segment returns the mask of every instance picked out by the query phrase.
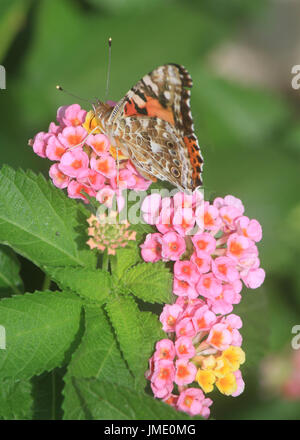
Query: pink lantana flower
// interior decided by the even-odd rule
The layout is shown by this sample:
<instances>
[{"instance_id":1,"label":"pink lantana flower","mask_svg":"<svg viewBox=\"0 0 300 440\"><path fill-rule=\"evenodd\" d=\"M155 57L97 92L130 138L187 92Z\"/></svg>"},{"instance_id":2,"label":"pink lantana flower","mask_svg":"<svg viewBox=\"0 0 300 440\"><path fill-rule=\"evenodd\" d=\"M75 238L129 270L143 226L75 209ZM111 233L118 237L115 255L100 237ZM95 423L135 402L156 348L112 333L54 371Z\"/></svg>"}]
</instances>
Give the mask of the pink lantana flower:
<instances>
[{"instance_id":1,"label":"pink lantana flower","mask_svg":"<svg viewBox=\"0 0 300 440\"><path fill-rule=\"evenodd\" d=\"M211 297L207 299L207 303L211 308L214 313L224 315L232 312L233 308L233 304L238 304L241 299L241 295L235 291L231 284L224 284L222 287L223 289L221 294L217 297L213 298Z\"/></svg>"},{"instance_id":2,"label":"pink lantana flower","mask_svg":"<svg viewBox=\"0 0 300 440\"><path fill-rule=\"evenodd\" d=\"M33 140L29 140L29 145L33 147L33 151L38 155L43 158L47 157L46 156L46 149L48 142L49 138L51 137L51 133L40 132L38 133L37 133Z\"/></svg>"},{"instance_id":3,"label":"pink lantana flower","mask_svg":"<svg viewBox=\"0 0 300 440\"><path fill-rule=\"evenodd\" d=\"M81 109L80 105L76 104L72 104L74 105L59 107L58 111L57 112L57 119L59 123L63 126L71 126L76 127L84 123L86 116L87 112L86 111Z\"/></svg>"},{"instance_id":4,"label":"pink lantana flower","mask_svg":"<svg viewBox=\"0 0 300 440\"><path fill-rule=\"evenodd\" d=\"M225 206L232 206L236 208L240 211L240 215L243 215L244 211L244 207L243 204L240 199L237 198L231 195L227 195L224 199L219 197L214 200L213 205L214 206L219 209Z\"/></svg>"},{"instance_id":5,"label":"pink lantana flower","mask_svg":"<svg viewBox=\"0 0 300 440\"><path fill-rule=\"evenodd\" d=\"M168 360L172 361L174 359L175 355L175 350L174 343L169 339L162 339L156 343L156 350L154 354L154 359L155 361L164 360Z\"/></svg>"},{"instance_id":6,"label":"pink lantana flower","mask_svg":"<svg viewBox=\"0 0 300 440\"><path fill-rule=\"evenodd\" d=\"M236 233L233 233L229 238L227 244L227 255L231 257L231 258L238 259L242 258L245 254L245 251L251 247L252 246L252 242L247 238Z\"/></svg>"},{"instance_id":7,"label":"pink lantana flower","mask_svg":"<svg viewBox=\"0 0 300 440\"><path fill-rule=\"evenodd\" d=\"M68 127L64 128L62 132L58 134L58 139L62 145L64 145L66 149L71 148L76 149L75 147L81 146L81 145L85 140L87 137L87 132L82 126L72 127Z\"/></svg>"},{"instance_id":8,"label":"pink lantana flower","mask_svg":"<svg viewBox=\"0 0 300 440\"><path fill-rule=\"evenodd\" d=\"M242 215L243 211L242 209L237 207L233 205L226 205L228 206L224 206L219 209L219 214L224 223L227 227L229 229L234 230L236 226L235 224L235 220Z\"/></svg>"},{"instance_id":9,"label":"pink lantana flower","mask_svg":"<svg viewBox=\"0 0 300 440\"><path fill-rule=\"evenodd\" d=\"M208 254L213 254L216 248L216 239L210 234L206 232L203 233L198 235L195 235L191 238L197 253L200 251L202 252L204 251Z\"/></svg>"},{"instance_id":10,"label":"pink lantana flower","mask_svg":"<svg viewBox=\"0 0 300 440\"><path fill-rule=\"evenodd\" d=\"M238 233L243 235L248 238L256 242L260 241L262 237L262 229L260 224L257 220L253 219L251 220L247 217L246 216L242 216L237 219L235 223L236 223Z\"/></svg>"},{"instance_id":11,"label":"pink lantana flower","mask_svg":"<svg viewBox=\"0 0 300 440\"><path fill-rule=\"evenodd\" d=\"M174 387L173 382L169 382L163 387L157 387L155 383L153 382L151 382L151 388L153 393L156 398L164 399L168 397L171 393Z\"/></svg>"},{"instance_id":12,"label":"pink lantana flower","mask_svg":"<svg viewBox=\"0 0 300 440\"><path fill-rule=\"evenodd\" d=\"M153 263L158 261L162 258L161 253L162 246L161 245L161 234L157 233L152 233L154 234L147 234L145 242L141 245L140 246L142 250L141 249L141 254L144 260L144 261Z\"/></svg>"},{"instance_id":13,"label":"pink lantana flower","mask_svg":"<svg viewBox=\"0 0 300 440\"><path fill-rule=\"evenodd\" d=\"M165 388L167 384L171 384L174 380L175 376L175 368L173 362L170 360L166 360L162 359L164 360L160 360L155 363L154 372L151 380L153 385L158 389Z\"/></svg>"},{"instance_id":14,"label":"pink lantana flower","mask_svg":"<svg viewBox=\"0 0 300 440\"><path fill-rule=\"evenodd\" d=\"M201 331L208 331L217 320L217 318L215 314L210 310L209 310L208 306L204 305L196 310L194 314L192 319L194 326L197 330L198 332Z\"/></svg>"},{"instance_id":15,"label":"pink lantana flower","mask_svg":"<svg viewBox=\"0 0 300 440\"><path fill-rule=\"evenodd\" d=\"M183 358L179 358L175 363L176 369L175 379L174 380L176 384L180 386L187 385L191 383L195 380L196 372L197 374L197 369L195 365L187 359Z\"/></svg>"},{"instance_id":16,"label":"pink lantana flower","mask_svg":"<svg viewBox=\"0 0 300 440\"><path fill-rule=\"evenodd\" d=\"M93 190L98 191L102 188L103 188L105 182L105 178L101 175L95 171L88 168L86 168L79 173L77 177L78 182L86 185L91 187Z\"/></svg>"},{"instance_id":17,"label":"pink lantana flower","mask_svg":"<svg viewBox=\"0 0 300 440\"><path fill-rule=\"evenodd\" d=\"M212 346L219 350L226 350L230 345L232 341L232 337L231 333L227 328L225 324L218 323L214 325L213 326L210 331L207 340L207 342Z\"/></svg>"},{"instance_id":18,"label":"pink lantana flower","mask_svg":"<svg viewBox=\"0 0 300 440\"><path fill-rule=\"evenodd\" d=\"M186 281L182 280L177 279L179 278L174 277L173 286L173 293L178 296L182 296L187 297L191 299L195 298L198 296L198 292L195 288L195 286Z\"/></svg>"},{"instance_id":19,"label":"pink lantana flower","mask_svg":"<svg viewBox=\"0 0 300 440\"><path fill-rule=\"evenodd\" d=\"M49 174L52 179L55 186L62 189L68 187L70 181L70 177L68 176L67 176L59 170L57 162L50 167Z\"/></svg>"},{"instance_id":20,"label":"pink lantana flower","mask_svg":"<svg viewBox=\"0 0 300 440\"><path fill-rule=\"evenodd\" d=\"M198 388L188 388L183 391L180 394L177 402L177 406L179 410L187 413L191 415L191 416L200 415L203 408L203 403L205 399L203 392Z\"/></svg>"},{"instance_id":21,"label":"pink lantana flower","mask_svg":"<svg viewBox=\"0 0 300 440\"><path fill-rule=\"evenodd\" d=\"M94 190L86 185L82 184L75 180L71 180L69 184L68 185L68 196L71 198L77 199L81 199L86 203L88 203L88 200L84 193L88 194L91 197L95 197L96 194Z\"/></svg>"},{"instance_id":22,"label":"pink lantana flower","mask_svg":"<svg viewBox=\"0 0 300 440\"><path fill-rule=\"evenodd\" d=\"M83 149L73 149L75 150L65 152L62 156L58 168L66 175L70 177L77 177L82 171L87 169L89 164L89 159L86 153L81 150Z\"/></svg>"},{"instance_id":23,"label":"pink lantana flower","mask_svg":"<svg viewBox=\"0 0 300 440\"><path fill-rule=\"evenodd\" d=\"M236 265L235 261L228 257L224 256L225 257L219 257L212 261L212 270L215 276L222 281L231 283L239 279L239 273L236 267Z\"/></svg>"},{"instance_id":24,"label":"pink lantana flower","mask_svg":"<svg viewBox=\"0 0 300 440\"><path fill-rule=\"evenodd\" d=\"M115 176L116 176L117 171L116 166L116 164L113 158L109 156L105 157L104 157L96 159L95 157L92 157L90 162L91 166L91 168L106 177L110 179Z\"/></svg>"},{"instance_id":25,"label":"pink lantana flower","mask_svg":"<svg viewBox=\"0 0 300 440\"><path fill-rule=\"evenodd\" d=\"M106 157L109 153L110 143L108 139L105 135L101 134L95 134L97 135L90 134L87 139L86 142L98 156Z\"/></svg>"},{"instance_id":26,"label":"pink lantana flower","mask_svg":"<svg viewBox=\"0 0 300 440\"><path fill-rule=\"evenodd\" d=\"M169 232L165 234L164 234L162 238L162 255L163 259L175 261L180 259L186 249L185 239L175 232Z\"/></svg>"},{"instance_id":27,"label":"pink lantana flower","mask_svg":"<svg viewBox=\"0 0 300 440\"><path fill-rule=\"evenodd\" d=\"M178 358L184 358L188 359L192 358L195 354L195 348L192 342L191 338L183 336L181 337L180 337L176 340L175 345L176 354Z\"/></svg>"},{"instance_id":28,"label":"pink lantana flower","mask_svg":"<svg viewBox=\"0 0 300 440\"><path fill-rule=\"evenodd\" d=\"M182 313L183 309L181 306L176 304L170 305L166 304L168 305L165 305L162 312L160 316L160 320L163 325L162 329L166 332L174 332L175 330L176 324L179 317Z\"/></svg>"},{"instance_id":29,"label":"pink lantana flower","mask_svg":"<svg viewBox=\"0 0 300 440\"><path fill-rule=\"evenodd\" d=\"M206 298L213 298L217 297L221 294L222 290L222 285L221 281L216 278L212 273L209 273L201 275L200 279L196 287L198 293Z\"/></svg>"},{"instance_id":30,"label":"pink lantana flower","mask_svg":"<svg viewBox=\"0 0 300 440\"><path fill-rule=\"evenodd\" d=\"M261 286L264 281L265 277L265 271L261 268L257 268L249 271L246 276L243 276L242 278L245 284L248 288L255 289Z\"/></svg>"},{"instance_id":31,"label":"pink lantana flower","mask_svg":"<svg viewBox=\"0 0 300 440\"><path fill-rule=\"evenodd\" d=\"M196 329L195 328L191 317L186 317L182 319L176 324L176 336L179 337L183 336L190 337L190 338L194 337L196 333Z\"/></svg>"},{"instance_id":32,"label":"pink lantana flower","mask_svg":"<svg viewBox=\"0 0 300 440\"><path fill-rule=\"evenodd\" d=\"M56 136L52 135L48 140L46 150L45 149L47 158L53 161L57 161L61 160L62 155L66 152L66 147L60 143Z\"/></svg>"},{"instance_id":33,"label":"pink lantana flower","mask_svg":"<svg viewBox=\"0 0 300 440\"><path fill-rule=\"evenodd\" d=\"M206 252L198 250L199 251L193 253L191 257L191 262L196 266L199 273L201 274L209 272L211 267L211 256Z\"/></svg>"},{"instance_id":34,"label":"pink lantana flower","mask_svg":"<svg viewBox=\"0 0 300 440\"><path fill-rule=\"evenodd\" d=\"M186 260L184 261L176 261L174 267L174 275L180 280L182 280L192 284L194 284L198 282L200 276L196 265L191 262L191 261Z\"/></svg>"},{"instance_id":35,"label":"pink lantana flower","mask_svg":"<svg viewBox=\"0 0 300 440\"><path fill-rule=\"evenodd\" d=\"M221 225L221 222L219 216L219 212L217 208L212 205L209 204L209 202L205 202L204 205L204 218L203 216L204 223L204 228L207 230L212 231L216 231L216 233ZM200 228L203 227L201 223L201 217L199 221L198 219L197 222Z\"/></svg>"}]
</instances>

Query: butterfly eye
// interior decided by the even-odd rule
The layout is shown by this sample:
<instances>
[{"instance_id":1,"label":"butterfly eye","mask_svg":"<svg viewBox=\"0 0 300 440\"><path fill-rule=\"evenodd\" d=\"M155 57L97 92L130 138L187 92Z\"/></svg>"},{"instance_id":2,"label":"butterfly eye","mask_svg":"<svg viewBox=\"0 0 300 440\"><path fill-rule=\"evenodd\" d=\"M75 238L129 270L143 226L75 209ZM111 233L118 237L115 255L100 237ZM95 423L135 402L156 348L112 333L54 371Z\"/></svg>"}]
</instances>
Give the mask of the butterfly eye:
<instances>
[{"instance_id":1,"label":"butterfly eye","mask_svg":"<svg viewBox=\"0 0 300 440\"><path fill-rule=\"evenodd\" d=\"M172 173L176 178L180 176L180 172L177 168L173 167L172 169L171 167L171 171Z\"/></svg>"}]
</instances>

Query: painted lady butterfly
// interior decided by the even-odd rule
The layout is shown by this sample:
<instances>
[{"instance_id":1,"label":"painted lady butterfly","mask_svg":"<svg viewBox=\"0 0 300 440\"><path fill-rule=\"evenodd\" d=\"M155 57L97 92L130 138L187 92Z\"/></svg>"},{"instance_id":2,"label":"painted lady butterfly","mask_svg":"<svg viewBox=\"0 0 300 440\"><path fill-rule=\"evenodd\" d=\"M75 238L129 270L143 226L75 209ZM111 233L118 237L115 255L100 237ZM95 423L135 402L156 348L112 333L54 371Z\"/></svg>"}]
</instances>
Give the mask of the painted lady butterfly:
<instances>
[{"instance_id":1,"label":"painted lady butterfly","mask_svg":"<svg viewBox=\"0 0 300 440\"><path fill-rule=\"evenodd\" d=\"M193 122L190 109L190 89L192 85L192 80L190 75L184 67L176 64L167 64L159 67L143 77L112 109L108 104L98 101L94 107L94 111L96 120L115 148L119 149L123 155L129 158L143 177L153 181L158 179L167 181L182 190L191 191L202 184L201 175L203 161L197 139L194 133Z\"/></svg>"}]
</instances>

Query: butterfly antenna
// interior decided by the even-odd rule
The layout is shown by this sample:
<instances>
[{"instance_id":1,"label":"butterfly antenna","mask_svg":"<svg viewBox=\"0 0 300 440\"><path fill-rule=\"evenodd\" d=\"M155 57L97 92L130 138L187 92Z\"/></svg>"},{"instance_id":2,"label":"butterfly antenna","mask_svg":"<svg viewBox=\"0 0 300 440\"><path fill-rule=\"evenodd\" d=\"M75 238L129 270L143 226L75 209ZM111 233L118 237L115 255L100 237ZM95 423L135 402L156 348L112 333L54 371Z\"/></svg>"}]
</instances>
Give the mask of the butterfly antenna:
<instances>
[{"instance_id":1,"label":"butterfly antenna","mask_svg":"<svg viewBox=\"0 0 300 440\"><path fill-rule=\"evenodd\" d=\"M110 73L111 65L111 51L112 43L112 39L111 36L108 40L108 47L109 51L108 56L108 61L107 76L106 89L105 96L105 100L107 99L109 90Z\"/></svg>"},{"instance_id":2,"label":"butterfly antenna","mask_svg":"<svg viewBox=\"0 0 300 440\"><path fill-rule=\"evenodd\" d=\"M74 94L69 92L64 89L59 85L56 85L56 89L59 91L63 92L68 95L76 99L87 102L90 104L93 103L90 100L80 97Z\"/></svg>"}]
</instances>

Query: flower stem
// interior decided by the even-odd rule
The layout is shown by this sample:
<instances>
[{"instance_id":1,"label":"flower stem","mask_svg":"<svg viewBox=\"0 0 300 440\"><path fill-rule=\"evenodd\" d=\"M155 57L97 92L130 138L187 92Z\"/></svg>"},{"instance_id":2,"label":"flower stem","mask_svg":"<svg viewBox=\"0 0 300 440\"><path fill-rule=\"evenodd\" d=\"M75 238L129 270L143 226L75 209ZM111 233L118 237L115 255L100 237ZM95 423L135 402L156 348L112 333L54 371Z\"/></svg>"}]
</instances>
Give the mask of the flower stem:
<instances>
[{"instance_id":1,"label":"flower stem","mask_svg":"<svg viewBox=\"0 0 300 440\"><path fill-rule=\"evenodd\" d=\"M103 254L102 263L102 270L107 271L108 271L109 263L109 257L106 249Z\"/></svg>"},{"instance_id":2,"label":"flower stem","mask_svg":"<svg viewBox=\"0 0 300 440\"><path fill-rule=\"evenodd\" d=\"M51 279L49 275L45 274L45 276L42 287L43 292L44 290L48 290L50 287L51 283Z\"/></svg>"}]
</instances>

